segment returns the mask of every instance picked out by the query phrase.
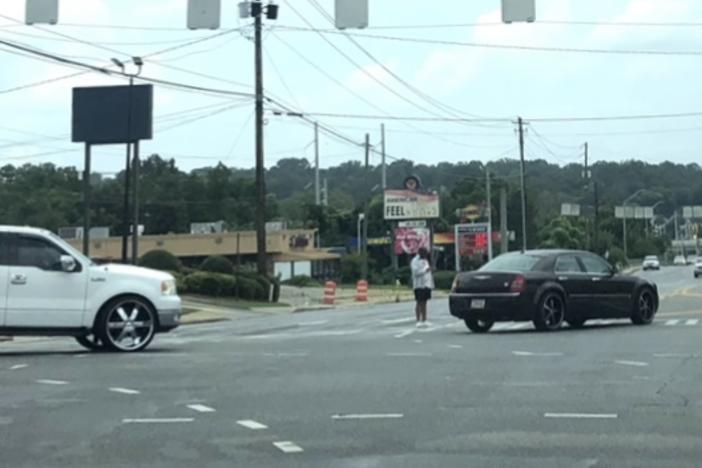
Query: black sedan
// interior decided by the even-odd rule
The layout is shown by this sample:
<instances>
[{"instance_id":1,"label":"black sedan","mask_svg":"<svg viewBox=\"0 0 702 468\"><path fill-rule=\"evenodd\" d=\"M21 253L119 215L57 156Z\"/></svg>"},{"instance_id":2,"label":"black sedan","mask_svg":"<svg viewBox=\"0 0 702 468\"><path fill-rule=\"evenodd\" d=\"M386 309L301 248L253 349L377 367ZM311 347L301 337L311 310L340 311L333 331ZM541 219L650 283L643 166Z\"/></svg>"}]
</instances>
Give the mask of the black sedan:
<instances>
[{"instance_id":1,"label":"black sedan","mask_svg":"<svg viewBox=\"0 0 702 468\"><path fill-rule=\"evenodd\" d=\"M534 250L521 253L508 253L499 256L476 271L460 273L456 276L450 296L450 311L452 315L465 321L467 327L474 332L483 333L489 331L496 321L532 321L537 329L550 331L559 329L565 321L572 327L582 327L587 320L598 318L630 318L634 324L643 325L653 322L659 303L657 287L654 283L639 277L621 275L602 258L589 252L566 250Z\"/></svg>"}]
</instances>

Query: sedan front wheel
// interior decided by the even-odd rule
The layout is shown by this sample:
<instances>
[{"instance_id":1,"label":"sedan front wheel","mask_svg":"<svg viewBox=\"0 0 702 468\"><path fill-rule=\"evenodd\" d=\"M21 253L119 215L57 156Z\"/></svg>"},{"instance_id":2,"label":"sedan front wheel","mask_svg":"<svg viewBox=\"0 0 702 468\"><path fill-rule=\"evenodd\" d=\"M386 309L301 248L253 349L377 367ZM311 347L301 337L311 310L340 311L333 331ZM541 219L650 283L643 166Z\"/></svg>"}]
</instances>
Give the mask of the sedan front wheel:
<instances>
[{"instance_id":1,"label":"sedan front wheel","mask_svg":"<svg viewBox=\"0 0 702 468\"><path fill-rule=\"evenodd\" d=\"M642 289L639 293L635 303L633 312L630 320L635 324L640 325L646 325L651 324L655 316L656 308L653 293L648 289Z\"/></svg>"}]
</instances>

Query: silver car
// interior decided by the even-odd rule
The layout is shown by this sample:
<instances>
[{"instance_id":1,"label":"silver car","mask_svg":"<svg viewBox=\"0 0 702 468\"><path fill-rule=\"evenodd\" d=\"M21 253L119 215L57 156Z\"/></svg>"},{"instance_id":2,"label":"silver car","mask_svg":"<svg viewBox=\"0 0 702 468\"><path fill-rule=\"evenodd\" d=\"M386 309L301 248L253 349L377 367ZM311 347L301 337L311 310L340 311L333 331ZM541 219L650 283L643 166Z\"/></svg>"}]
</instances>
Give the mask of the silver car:
<instances>
[{"instance_id":1,"label":"silver car","mask_svg":"<svg viewBox=\"0 0 702 468\"><path fill-rule=\"evenodd\" d=\"M642 263L642 269L644 270L648 270L650 269L655 270L659 270L660 268L660 263L658 257L654 255L650 255L645 257Z\"/></svg>"}]
</instances>

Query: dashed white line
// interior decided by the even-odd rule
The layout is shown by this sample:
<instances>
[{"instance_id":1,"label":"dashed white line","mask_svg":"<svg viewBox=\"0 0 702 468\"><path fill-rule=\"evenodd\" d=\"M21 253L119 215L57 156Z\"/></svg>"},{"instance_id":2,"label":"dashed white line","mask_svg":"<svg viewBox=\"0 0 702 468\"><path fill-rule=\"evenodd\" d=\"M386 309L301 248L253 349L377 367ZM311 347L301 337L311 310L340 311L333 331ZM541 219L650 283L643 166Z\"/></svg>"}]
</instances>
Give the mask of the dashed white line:
<instances>
[{"instance_id":1,"label":"dashed white line","mask_svg":"<svg viewBox=\"0 0 702 468\"><path fill-rule=\"evenodd\" d=\"M41 384L54 385L66 385L69 383L66 381L59 380L45 379L40 379L36 380L36 382Z\"/></svg>"},{"instance_id":2,"label":"dashed white line","mask_svg":"<svg viewBox=\"0 0 702 468\"><path fill-rule=\"evenodd\" d=\"M376 414L372 413L365 414L338 414L332 415L331 419L336 420L360 420L383 419L399 419L404 417L404 414L400 413L380 413Z\"/></svg>"},{"instance_id":3,"label":"dashed white line","mask_svg":"<svg viewBox=\"0 0 702 468\"><path fill-rule=\"evenodd\" d=\"M284 453L297 453L304 452L302 448L296 444L290 441L280 441L278 442L273 442L273 445Z\"/></svg>"},{"instance_id":4,"label":"dashed white line","mask_svg":"<svg viewBox=\"0 0 702 468\"><path fill-rule=\"evenodd\" d=\"M654 357L661 358L687 358L693 356L689 354L677 353L654 353Z\"/></svg>"},{"instance_id":5,"label":"dashed white line","mask_svg":"<svg viewBox=\"0 0 702 468\"><path fill-rule=\"evenodd\" d=\"M396 338L402 338L407 336L415 332L415 329L409 329L393 336Z\"/></svg>"},{"instance_id":6,"label":"dashed white line","mask_svg":"<svg viewBox=\"0 0 702 468\"><path fill-rule=\"evenodd\" d=\"M448 345L449 348L454 349L461 349L464 347L461 345L449 344L451 345Z\"/></svg>"},{"instance_id":7,"label":"dashed white line","mask_svg":"<svg viewBox=\"0 0 702 468\"><path fill-rule=\"evenodd\" d=\"M109 391L116 393L118 393L132 395L140 394L140 391L132 389L117 387L113 387L109 388Z\"/></svg>"},{"instance_id":8,"label":"dashed white line","mask_svg":"<svg viewBox=\"0 0 702 468\"><path fill-rule=\"evenodd\" d=\"M516 356L528 356L545 357L549 357L561 356L565 355L561 352L538 352L518 351L512 351L512 354Z\"/></svg>"},{"instance_id":9,"label":"dashed white line","mask_svg":"<svg viewBox=\"0 0 702 468\"><path fill-rule=\"evenodd\" d=\"M392 357L429 357L433 355L431 353L409 352L396 352L394 353L387 353L387 356Z\"/></svg>"},{"instance_id":10,"label":"dashed white line","mask_svg":"<svg viewBox=\"0 0 702 468\"><path fill-rule=\"evenodd\" d=\"M122 423L127 424L148 424L155 423L153 424L170 423L180 423L193 422L195 418L187 418L179 417L177 418L126 418L122 420Z\"/></svg>"},{"instance_id":11,"label":"dashed white line","mask_svg":"<svg viewBox=\"0 0 702 468\"><path fill-rule=\"evenodd\" d=\"M688 319L685 324L685 325L689 326L693 326L698 324L699 323L699 319Z\"/></svg>"},{"instance_id":12,"label":"dashed white line","mask_svg":"<svg viewBox=\"0 0 702 468\"><path fill-rule=\"evenodd\" d=\"M215 409L205 405L199 404L189 404L191 405L187 405L187 407L195 411L200 412L213 412L217 411Z\"/></svg>"},{"instance_id":13,"label":"dashed white line","mask_svg":"<svg viewBox=\"0 0 702 468\"><path fill-rule=\"evenodd\" d=\"M390 319L382 320L383 325L384 324L394 324L407 323L417 320L414 318L410 317L406 317L404 318L394 319Z\"/></svg>"},{"instance_id":14,"label":"dashed white line","mask_svg":"<svg viewBox=\"0 0 702 468\"><path fill-rule=\"evenodd\" d=\"M237 424L252 430L263 430L268 428L268 426L253 420L238 420Z\"/></svg>"},{"instance_id":15,"label":"dashed white line","mask_svg":"<svg viewBox=\"0 0 702 468\"><path fill-rule=\"evenodd\" d=\"M617 360L613 362L617 363L616 364L632 366L641 367L649 366L649 363L640 361L621 360Z\"/></svg>"},{"instance_id":16,"label":"dashed white line","mask_svg":"<svg viewBox=\"0 0 702 468\"><path fill-rule=\"evenodd\" d=\"M415 339L417 340L414 340L414 343L420 344L423 343L423 340L419 339Z\"/></svg>"},{"instance_id":17,"label":"dashed white line","mask_svg":"<svg viewBox=\"0 0 702 468\"><path fill-rule=\"evenodd\" d=\"M665 326L672 326L676 325L681 321L678 319L670 319L665 322Z\"/></svg>"},{"instance_id":18,"label":"dashed white line","mask_svg":"<svg viewBox=\"0 0 702 468\"><path fill-rule=\"evenodd\" d=\"M323 325L329 322L329 320L318 320L317 321L313 321L301 322L297 324L300 326L310 326Z\"/></svg>"},{"instance_id":19,"label":"dashed white line","mask_svg":"<svg viewBox=\"0 0 702 468\"><path fill-rule=\"evenodd\" d=\"M586 419L617 419L619 414L611 413L544 413L544 418L563 418Z\"/></svg>"},{"instance_id":20,"label":"dashed white line","mask_svg":"<svg viewBox=\"0 0 702 468\"><path fill-rule=\"evenodd\" d=\"M17 364L10 367L10 370L17 370L26 368L29 366L26 364Z\"/></svg>"}]
</instances>

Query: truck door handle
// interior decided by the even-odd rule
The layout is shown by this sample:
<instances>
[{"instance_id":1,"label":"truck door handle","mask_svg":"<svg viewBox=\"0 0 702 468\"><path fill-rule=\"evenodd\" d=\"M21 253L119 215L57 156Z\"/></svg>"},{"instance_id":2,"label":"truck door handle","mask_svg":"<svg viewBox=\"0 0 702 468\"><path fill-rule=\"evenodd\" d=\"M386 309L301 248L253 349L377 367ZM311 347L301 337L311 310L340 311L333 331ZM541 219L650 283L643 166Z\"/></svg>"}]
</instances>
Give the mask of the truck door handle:
<instances>
[{"instance_id":1,"label":"truck door handle","mask_svg":"<svg viewBox=\"0 0 702 468\"><path fill-rule=\"evenodd\" d=\"M558 279L560 281L564 281L570 279L566 276L559 276Z\"/></svg>"},{"instance_id":2,"label":"truck door handle","mask_svg":"<svg viewBox=\"0 0 702 468\"><path fill-rule=\"evenodd\" d=\"M11 284L16 285L23 285L27 283L27 276L23 274L13 274L11 277Z\"/></svg>"},{"instance_id":3,"label":"truck door handle","mask_svg":"<svg viewBox=\"0 0 702 468\"><path fill-rule=\"evenodd\" d=\"M592 280L593 282L597 282L601 281L601 278L599 277L593 277Z\"/></svg>"}]
</instances>

